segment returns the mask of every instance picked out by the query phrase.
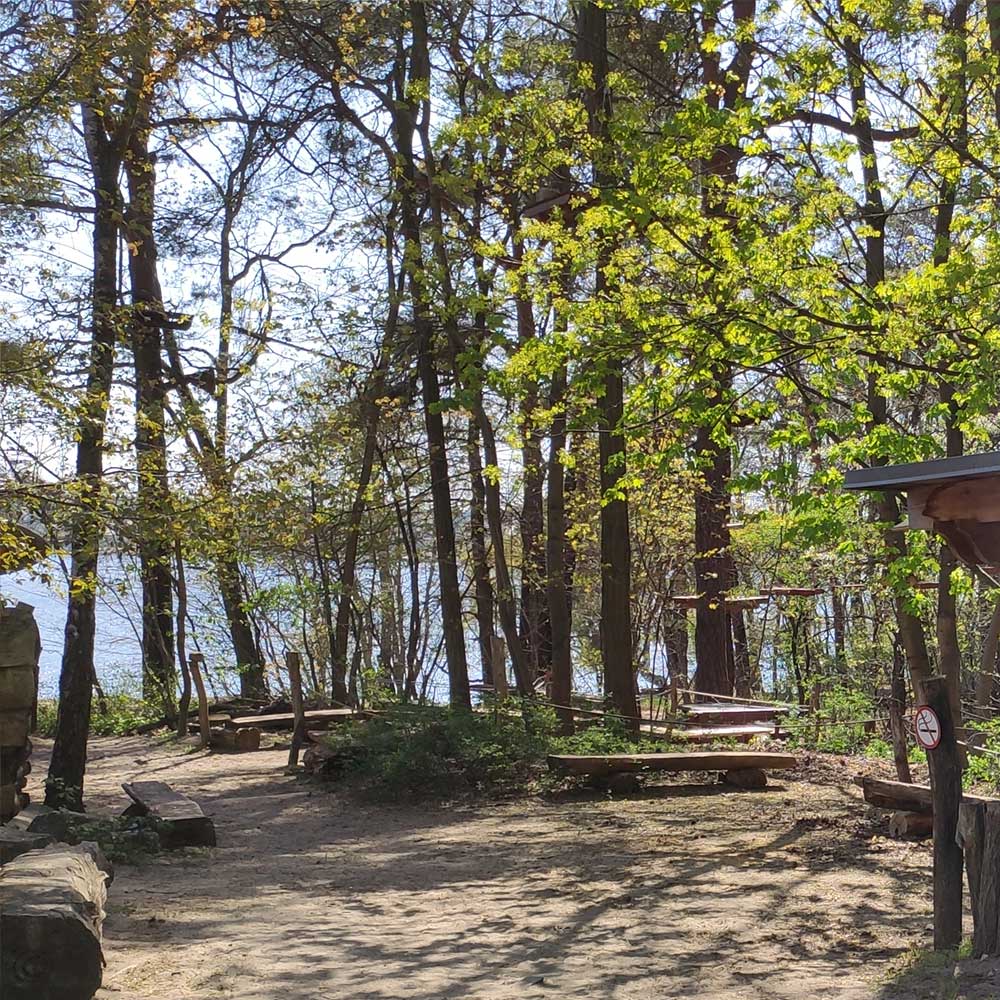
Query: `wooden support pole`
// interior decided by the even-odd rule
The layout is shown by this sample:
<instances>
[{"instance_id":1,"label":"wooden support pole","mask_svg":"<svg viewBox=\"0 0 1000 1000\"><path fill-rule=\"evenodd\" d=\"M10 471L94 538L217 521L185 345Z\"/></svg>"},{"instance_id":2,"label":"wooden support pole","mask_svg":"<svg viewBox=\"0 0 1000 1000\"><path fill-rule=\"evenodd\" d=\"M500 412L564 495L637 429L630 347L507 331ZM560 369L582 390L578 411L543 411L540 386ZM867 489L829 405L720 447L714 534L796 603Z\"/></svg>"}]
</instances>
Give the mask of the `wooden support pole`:
<instances>
[{"instance_id":1,"label":"wooden support pole","mask_svg":"<svg viewBox=\"0 0 1000 1000\"><path fill-rule=\"evenodd\" d=\"M306 724L303 700L301 673L301 663L300 654L296 651L290 650L285 653L286 665L289 676L289 685L294 718L294 726L288 762L288 767L293 768L298 765L299 752L306 740Z\"/></svg>"},{"instance_id":2,"label":"wooden support pole","mask_svg":"<svg viewBox=\"0 0 1000 1000\"><path fill-rule=\"evenodd\" d=\"M962 791L962 767L948 692L948 680L940 675L926 679L923 684L923 700L936 714L940 723L940 738L937 746L927 751L933 807L933 825L934 949L951 950L961 943L962 929L963 852L956 839Z\"/></svg>"},{"instance_id":3,"label":"wooden support pole","mask_svg":"<svg viewBox=\"0 0 1000 1000\"><path fill-rule=\"evenodd\" d=\"M203 654L197 652L189 654L188 665L194 682L198 697L199 724L200 734L200 746L205 747L210 745L211 737L208 702L203 678L202 669L204 662Z\"/></svg>"}]
</instances>

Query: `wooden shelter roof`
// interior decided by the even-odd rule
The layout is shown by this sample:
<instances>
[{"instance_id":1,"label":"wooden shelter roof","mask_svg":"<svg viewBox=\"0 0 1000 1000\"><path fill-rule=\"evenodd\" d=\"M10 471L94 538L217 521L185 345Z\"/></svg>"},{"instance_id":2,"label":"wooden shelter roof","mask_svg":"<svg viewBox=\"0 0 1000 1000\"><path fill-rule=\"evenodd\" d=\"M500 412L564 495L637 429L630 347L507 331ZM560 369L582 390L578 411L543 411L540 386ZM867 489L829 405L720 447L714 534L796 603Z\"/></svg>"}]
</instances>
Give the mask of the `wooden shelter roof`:
<instances>
[{"instance_id":1,"label":"wooden shelter roof","mask_svg":"<svg viewBox=\"0 0 1000 1000\"><path fill-rule=\"evenodd\" d=\"M848 471L843 488L847 490L890 490L904 491L916 486L935 484L988 476L1000 476L1000 451Z\"/></svg>"}]
</instances>

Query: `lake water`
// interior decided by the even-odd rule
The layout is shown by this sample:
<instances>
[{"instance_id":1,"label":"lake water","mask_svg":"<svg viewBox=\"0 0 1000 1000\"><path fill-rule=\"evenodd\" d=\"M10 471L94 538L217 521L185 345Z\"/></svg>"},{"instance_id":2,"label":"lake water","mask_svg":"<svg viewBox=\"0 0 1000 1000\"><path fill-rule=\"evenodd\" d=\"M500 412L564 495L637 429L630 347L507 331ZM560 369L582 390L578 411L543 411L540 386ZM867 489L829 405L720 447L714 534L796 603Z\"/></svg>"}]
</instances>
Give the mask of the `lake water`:
<instances>
[{"instance_id":1,"label":"lake water","mask_svg":"<svg viewBox=\"0 0 1000 1000\"><path fill-rule=\"evenodd\" d=\"M116 588L106 588L98 600L95 663L100 681L111 691L122 687L137 688L141 675L141 656L140 641L130 618L130 608L137 607L126 581L117 581ZM43 697L57 696L66 618L65 586L48 585L43 581L22 573L0 577L0 596L8 603L23 602L32 606L41 637L42 649L40 664L39 694Z\"/></svg>"}]
</instances>

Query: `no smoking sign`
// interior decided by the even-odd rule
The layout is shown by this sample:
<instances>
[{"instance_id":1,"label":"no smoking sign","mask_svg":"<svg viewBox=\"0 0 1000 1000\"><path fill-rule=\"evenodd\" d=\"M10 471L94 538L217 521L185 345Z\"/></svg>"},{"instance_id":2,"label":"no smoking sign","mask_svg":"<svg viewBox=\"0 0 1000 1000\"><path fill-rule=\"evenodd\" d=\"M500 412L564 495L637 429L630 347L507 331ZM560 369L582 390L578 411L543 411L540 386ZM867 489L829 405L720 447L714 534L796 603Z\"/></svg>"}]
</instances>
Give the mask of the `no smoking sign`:
<instances>
[{"instance_id":1,"label":"no smoking sign","mask_svg":"<svg viewBox=\"0 0 1000 1000\"><path fill-rule=\"evenodd\" d=\"M925 749L934 749L939 745L941 737L941 722L936 712L929 706L925 705L917 708L914 719L914 729L917 742Z\"/></svg>"}]
</instances>

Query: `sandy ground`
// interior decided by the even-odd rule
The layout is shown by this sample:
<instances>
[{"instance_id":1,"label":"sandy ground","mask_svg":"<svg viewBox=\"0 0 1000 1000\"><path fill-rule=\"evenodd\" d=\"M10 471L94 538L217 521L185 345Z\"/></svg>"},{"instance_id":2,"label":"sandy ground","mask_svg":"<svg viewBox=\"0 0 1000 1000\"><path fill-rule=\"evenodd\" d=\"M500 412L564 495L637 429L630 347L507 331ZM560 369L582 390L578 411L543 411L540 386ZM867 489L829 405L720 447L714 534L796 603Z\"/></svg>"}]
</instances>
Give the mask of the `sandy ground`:
<instances>
[{"instance_id":1,"label":"sandy ground","mask_svg":"<svg viewBox=\"0 0 1000 1000\"><path fill-rule=\"evenodd\" d=\"M909 952L930 942L930 851L928 845L896 843L879 835L851 781L852 764L819 761L757 793L706 785L659 785L630 798L533 798L476 808L358 807L331 788L283 773L286 754L278 750L232 756L183 753L142 738L94 740L86 790L90 812L125 808L120 781L156 777L195 797L215 819L220 847L161 856L139 867L119 866L105 927L107 967L99 1000L213 998L304 1000L575 997L628 998L907 1000L941 997L1000 998L1000 967L974 961L898 976ZM36 749L36 781L46 766L44 745Z\"/></svg>"}]
</instances>

